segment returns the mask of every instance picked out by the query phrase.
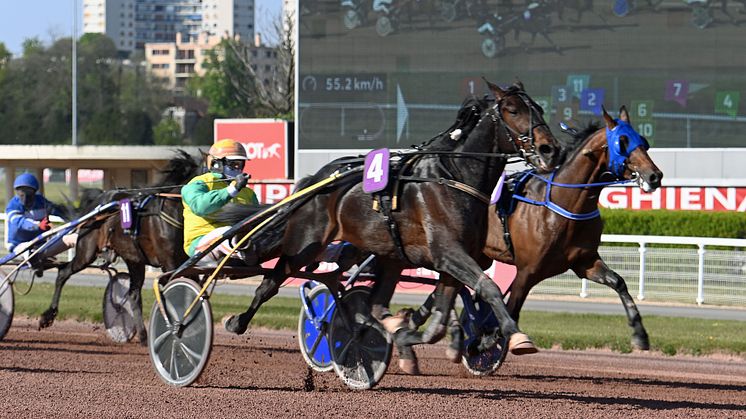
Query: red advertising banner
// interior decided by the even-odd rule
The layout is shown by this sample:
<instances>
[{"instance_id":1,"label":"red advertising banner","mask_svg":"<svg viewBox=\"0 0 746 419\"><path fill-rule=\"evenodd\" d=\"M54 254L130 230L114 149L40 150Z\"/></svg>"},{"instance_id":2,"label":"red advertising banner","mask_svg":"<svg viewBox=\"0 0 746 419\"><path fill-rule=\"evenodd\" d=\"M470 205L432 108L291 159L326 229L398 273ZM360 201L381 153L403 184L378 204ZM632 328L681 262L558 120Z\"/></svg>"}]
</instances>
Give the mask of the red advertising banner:
<instances>
[{"instance_id":1,"label":"red advertising banner","mask_svg":"<svg viewBox=\"0 0 746 419\"><path fill-rule=\"evenodd\" d=\"M214 124L214 142L226 139L232 139L242 143L245 147L250 160L246 166L245 172L252 174L252 179L262 180L267 179L283 179L287 177L287 156L288 150L286 121L270 119L215 119Z\"/></svg>"},{"instance_id":2,"label":"red advertising banner","mask_svg":"<svg viewBox=\"0 0 746 419\"><path fill-rule=\"evenodd\" d=\"M603 190L600 196L599 203L603 208L641 210L658 209L682 210L731 211L746 212L746 187L685 187L681 186L660 188L652 193L645 193L638 187L608 187Z\"/></svg>"}]
</instances>

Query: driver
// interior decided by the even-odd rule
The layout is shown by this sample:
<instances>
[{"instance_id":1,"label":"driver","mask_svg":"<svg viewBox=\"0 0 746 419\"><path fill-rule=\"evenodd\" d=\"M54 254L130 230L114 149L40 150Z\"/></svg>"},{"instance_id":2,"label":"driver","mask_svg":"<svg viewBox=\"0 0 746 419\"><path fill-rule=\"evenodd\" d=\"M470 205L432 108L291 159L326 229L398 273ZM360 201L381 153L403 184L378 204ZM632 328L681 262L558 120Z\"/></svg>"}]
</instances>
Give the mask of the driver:
<instances>
[{"instance_id":1,"label":"driver","mask_svg":"<svg viewBox=\"0 0 746 419\"><path fill-rule=\"evenodd\" d=\"M34 174L28 173L23 173L16 178L14 182L15 195L8 203L6 207L7 227L7 235L10 253L16 250L25 251L28 246L26 244L52 228L49 218L50 215L56 215L64 218L65 214L59 206L49 201L37 191L41 188ZM77 235L66 238L62 247L44 250L44 254L53 255L74 246Z\"/></svg>"},{"instance_id":2,"label":"driver","mask_svg":"<svg viewBox=\"0 0 746 419\"><path fill-rule=\"evenodd\" d=\"M258 200L253 190L246 185L251 175L244 173L245 164L248 159L246 151L242 144L232 139L224 139L213 144L209 150L206 163L209 171L194 178L181 189L182 200L184 208L184 250L190 257L199 251L208 247L214 239L221 236L230 226L215 221L211 216L227 204L231 203L247 205L258 205ZM230 252L231 246L227 239L201 260L208 262L220 260ZM239 258L243 254L238 251Z\"/></svg>"}]
</instances>

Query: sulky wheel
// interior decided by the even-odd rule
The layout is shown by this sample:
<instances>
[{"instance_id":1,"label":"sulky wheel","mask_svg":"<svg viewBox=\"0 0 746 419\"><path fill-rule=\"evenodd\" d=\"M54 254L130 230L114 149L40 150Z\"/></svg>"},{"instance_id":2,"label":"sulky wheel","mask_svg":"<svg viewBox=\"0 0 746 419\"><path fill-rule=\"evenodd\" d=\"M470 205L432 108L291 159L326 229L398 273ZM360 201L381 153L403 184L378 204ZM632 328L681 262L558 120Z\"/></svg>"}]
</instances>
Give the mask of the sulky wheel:
<instances>
[{"instance_id":1,"label":"sulky wheel","mask_svg":"<svg viewBox=\"0 0 746 419\"><path fill-rule=\"evenodd\" d=\"M305 306L301 307L298 326L298 340L302 356L308 365L315 371L325 372L333 369L328 341L328 331L334 310L334 299L327 287L322 285L316 285L308 294L306 298L308 311Z\"/></svg>"},{"instance_id":2,"label":"sulky wheel","mask_svg":"<svg viewBox=\"0 0 746 419\"><path fill-rule=\"evenodd\" d=\"M492 37L485 38L482 42L481 46L481 50L484 56L488 58L494 58L498 55L504 50L505 46L505 38L499 34Z\"/></svg>"},{"instance_id":3,"label":"sulky wheel","mask_svg":"<svg viewBox=\"0 0 746 419\"><path fill-rule=\"evenodd\" d=\"M160 378L169 385L180 387L193 383L203 371L211 352L213 336L212 314L209 300L202 298L196 303L186 319L182 317L199 293L200 286L192 280L181 278L170 282L162 291L162 300L168 316L168 324L164 318L156 301L151 312L148 337L150 358Z\"/></svg>"},{"instance_id":4,"label":"sulky wheel","mask_svg":"<svg viewBox=\"0 0 746 419\"><path fill-rule=\"evenodd\" d=\"M393 22L391 18L387 16L379 16L376 22L376 31L379 36L384 37L390 35L394 30L394 26Z\"/></svg>"},{"instance_id":5,"label":"sulky wheel","mask_svg":"<svg viewBox=\"0 0 746 419\"><path fill-rule=\"evenodd\" d=\"M7 279L4 272L0 271L0 340L2 340L10 328L13 319L14 311L14 294L12 284Z\"/></svg>"},{"instance_id":6,"label":"sulky wheel","mask_svg":"<svg viewBox=\"0 0 746 419\"><path fill-rule=\"evenodd\" d=\"M345 11L343 17L343 23L345 28L349 30L354 29L358 27L362 24L362 18L361 13L356 9L349 8Z\"/></svg>"},{"instance_id":7,"label":"sulky wheel","mask_svg":"<svg viewBox=\"0 0 746 419\"><path fill-rule=\"evenodd\" d=\"M507 340L501 336L496 339L499 324L490 305L477 296L473 300L475 312L470 313L463 309L460 320L465 336L465 350L462 359L462 363L469 372L478 376L490 375L499 368L507 354Z\"/></svg>"},{"instance_id":8,"label":"sulky wheel","mask_svg":"<svg viewBox=\"0 0 746 419\"><path fill-rule=\"evenodd\" d=\"M136 328L132 303L129 297L130 281L130 277L128 273L121 272L111 278L106 288L103 301L103 309L104 325L109 336L114 342L121 343L125 343L131 340L135 336Z\"/></svg>"},{"instance_id":9,"label":"sulky wheel","mask_svg":"<svg viewBox=\"0 0 746 419\"><path fill-rule=\"evenodd\" d=\"M371 291L369 287L360 286L351 289L345 293L333 315L329 335L329 339L332 346L332 358L334 370L349 388L357 390L368 389L376 385L384 375L390 361L392 349L392 338L384 329L382 325L371 316L368 300ZM347 312L346 316L340 313L343 309Z\"/></svg>"},{"instance_id":10,"label":"sulky wheel","mask_svg":"<svg viewBox=\"0 0 746 419\"><path fill-rule=\"evenodd\" d=\"M450 23L455 21L458 16L458 12L457 5L455 1L446 1L441 1L440 10L440 15L444 21Z\"/></svg>"}]
</instances>

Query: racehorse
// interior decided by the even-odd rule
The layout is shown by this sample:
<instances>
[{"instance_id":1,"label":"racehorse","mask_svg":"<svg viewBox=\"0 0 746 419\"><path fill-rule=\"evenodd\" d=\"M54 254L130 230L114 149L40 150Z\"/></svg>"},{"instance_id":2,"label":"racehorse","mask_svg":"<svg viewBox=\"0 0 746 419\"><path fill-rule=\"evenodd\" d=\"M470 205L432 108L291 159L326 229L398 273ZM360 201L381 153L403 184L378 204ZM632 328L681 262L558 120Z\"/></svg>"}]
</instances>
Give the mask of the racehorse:
<instances>
[{"instance_id":1,"label":"racehorse","mask_svg":"<svg viewBox=\"0 0 746 419\"><path fill-rule=\"evenodd\" d=\"M359 177L353 176L351 181L325 187L289 214L282 226L284 230L262 253L273 253L280 247L280 257L275 267L263 280L246 312L228 318L224 326L230 332L242 334L261 305L277 293L281 284L317 258L330 242L337 240L349 242L361 251L377 255L378 276L371 299L374 317L383 321L386 330L400 326L386 322L387 308L402 268L423 266L457 279L477 292L492 308L501 321L502 333L509 339L511 352L518 354L535 353L536 349L526 335L519 331L506 309L499 289L473 258L481 256L486 234L488 194L495 186L506 162L506 153L518 153L541 170L552 170L559 160L558 143L544 121L541 108L525 93L521 83L504 90L487 81L496 104L480 114L480 120L467 136L443 136L410 154L399 173L393 176L402 182L401 190L395 193L398 205L394 212L387 197L379 197L381 214L372 208L372 196L363 191ZM225 212L223 221L237 222L257 212L255 207L235 206ZM314 175L299 182L298 189L324 179L342 165L338 162L326 166ZM338 276L333 273L324 282L336 299L340 287Z\"/></svg>"},{"instance_id":2,"label":"racehorse","mask_svg":"<svg viewBox=\"0 0 746 419\"><path fill-rule=\"evenodd\" d=\"M581 278L586 278L614 289L622 301L630 326L633 330L632 343L635 348L649 350L649 339L637 307L629 293L624 279L605 264L598 252L603 226L598 209L598 200L603 187L620 179L635 180L644 191L651 192L660 186L663 175L647 153L648 142L632 129L626 107L621 107L619 120L614 120L603 110L605 126L600 129L594 123L581 132L574 132L572 143L563 150L567 157L558 170L549 177L532 173L524 174L525 182L514 192L523 194L520 200L512 201L512 193L504 190L503 195L514 207L512 212L500 213L493 204L488 212L489 230L484 251L487 260L484 268L494 260L517 266L517 275L509 289L507 308L512 318L518 323L520 311L530 290L544 279L572 270ZM453 301L444 305L441 300L435 299L435 306L438 313L450 313ZM421 306L416 324L424 322L431 308ZM447 285L439 283L435 294L444 292ZM406 345L418 343L413 332ZM399 351L405 343L399 339ZM514 236L521 240L509 240Z\"/></svg>"},{"instance_id":3,"label":"racehorse","mask_svg":"<svg viewBox=\"0 0 746 419\"><path fill-rule=\"evenodd\" d=\"M120 191L114 190L102 193L94 199L92 206L126 198L136 201L139 206L133 213L135 225L130 232L123 229L119 211L109 217L84 225L79 232L74 258L59 270L55 283L55 289L50 306L39 319L39 329L51 326L57 314L62 288L71 276L89 266L102 254L119 256L125 261L130 277L130 285L128 295L133 309L134 321L140 343L146 346L147 336L142 317L141 289L144 282L146 265L159 267L165 271L174 269L188 258L183 249L183 210L180 197L151 193L155 191L170 192L178 191L182 184L199 174L201 167L197 161L185 152L180 150L163 171L163 178L158 184L138 191L151 194L140 195L133 191ZM93 209L88 206L85 211Z\"/></svg>"}]
</instances>

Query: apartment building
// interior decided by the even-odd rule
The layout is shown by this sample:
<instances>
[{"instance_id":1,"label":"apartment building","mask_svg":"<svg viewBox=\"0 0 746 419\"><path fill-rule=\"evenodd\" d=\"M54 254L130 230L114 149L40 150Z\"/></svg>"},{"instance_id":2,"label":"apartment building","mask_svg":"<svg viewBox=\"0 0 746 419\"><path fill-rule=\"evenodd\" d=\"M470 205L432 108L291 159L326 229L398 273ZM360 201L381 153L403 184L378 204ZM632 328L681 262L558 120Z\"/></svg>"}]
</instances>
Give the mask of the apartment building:
<instances>
[{"instance_id":1,"label":"apartment building","mask_svg":"<svg viewBox=\"0 0 746 419\"><path fill-rule=\"evenodd\" d=\"M184 93L190 78L204 75L206 70L205 63L209 55L209 51L218 46L222 37L203 32L196 37L187 38L178 33L176 35L176 42L149 43L145 44L145 56L149 73L153 77L165 81L167 86L176 96ZM277 62L277 49L261 44L259 34L254 37L254 43L250 45L251 65L259 79L268 85L271 78L276 70Z\"/></svg>"},{"instance_id":2,"label":"apartment building","mask_svg":"<svg viewBox=\"0 0 746 419\"><path fill-rule=\"evenodd\" d=\"M125 52L131 52L135 49L137 36L136 23L136 6L137 0L83 0L83 33L99 33L104 34L113 40L118 50Z\"/></svg>"},{"instance_id":3,"label":"apartment building","mask_svg":"<svg viewBox=\"0 0 746 419\"><path fill-rule=\"evenodd\" d=\"M237 36L249 40L253 39L255 31L254 25L255 7L254 0L83 0L83 33L102 33L113 39L118 49L126 53L136 50L144 50L146 43L176 42L176 34L181 34L183 41L198 37L200 33L206 32L211 35L224 36Z\"/></svg>"}]
</instances>

